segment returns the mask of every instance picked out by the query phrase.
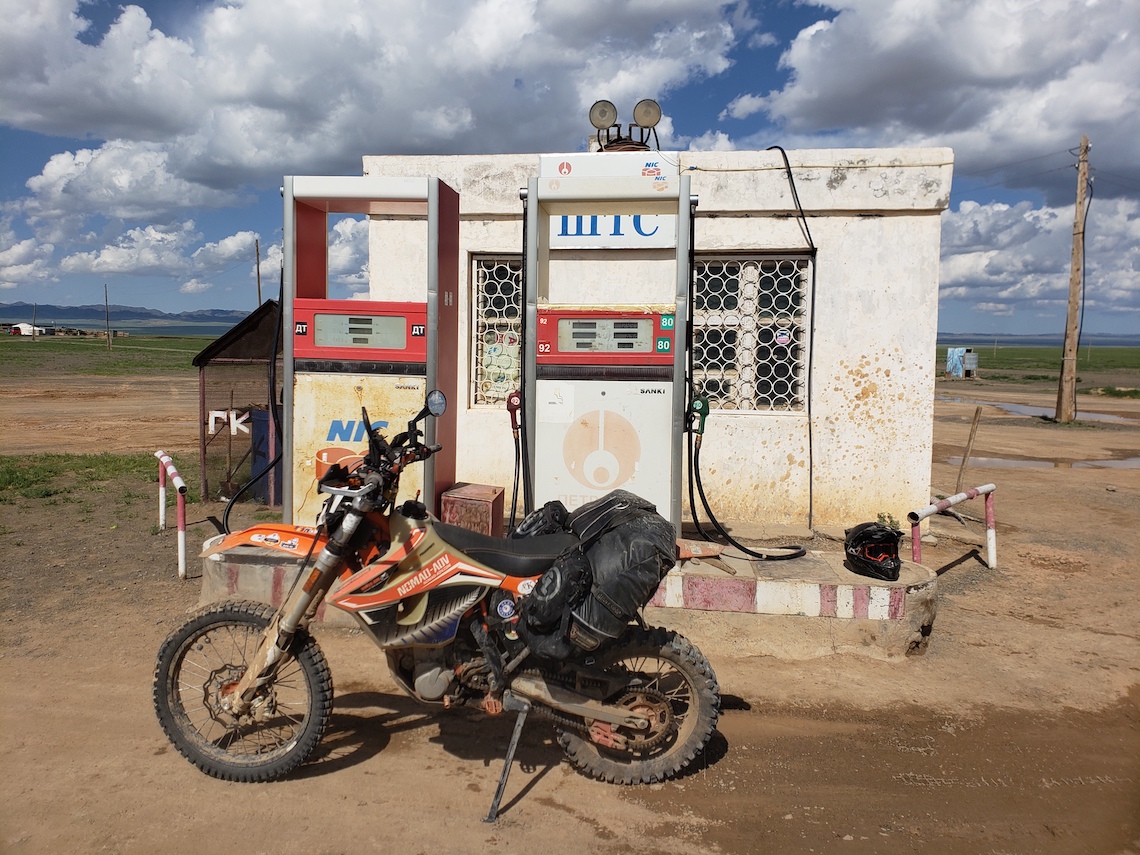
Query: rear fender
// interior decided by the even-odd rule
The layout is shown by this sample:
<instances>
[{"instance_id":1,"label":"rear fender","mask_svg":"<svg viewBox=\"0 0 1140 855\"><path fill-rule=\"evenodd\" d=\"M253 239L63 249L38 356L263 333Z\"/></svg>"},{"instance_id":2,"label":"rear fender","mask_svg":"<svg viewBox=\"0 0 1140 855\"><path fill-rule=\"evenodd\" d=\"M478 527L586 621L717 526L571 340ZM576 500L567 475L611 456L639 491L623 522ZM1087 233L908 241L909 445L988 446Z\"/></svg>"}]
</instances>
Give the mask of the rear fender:
<instances>
[{"instance_id":1,"label":"rear fender","mask_svg":"<svg viewBox=\"0 0 1140 855\"><path fill-rule=\"evenodd\" d=\"M216 542L210 542L199 556L203 558L223 553L237 547L255 547L264 548L302 558L312 553L317 554L327 542L328 538L315 527L295 526L268 523L253 526L242 531L230 534Z\"/></svg>"}]
</instances>

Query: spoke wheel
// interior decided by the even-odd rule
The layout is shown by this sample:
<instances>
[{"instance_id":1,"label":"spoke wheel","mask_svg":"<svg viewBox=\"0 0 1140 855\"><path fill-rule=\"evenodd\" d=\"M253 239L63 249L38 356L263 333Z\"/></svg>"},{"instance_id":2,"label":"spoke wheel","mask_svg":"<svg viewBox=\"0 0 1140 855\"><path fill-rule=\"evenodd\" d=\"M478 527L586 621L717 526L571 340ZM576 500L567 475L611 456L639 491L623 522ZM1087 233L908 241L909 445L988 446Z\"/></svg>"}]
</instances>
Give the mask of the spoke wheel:
<instances>
[{"instance_id":1,"label":"spoke wheel","mask_svg":"<svg viewBox=\"0 0 1140 855\"><path fill-rule=\"evenodd\" d=\"M664 629L633 630L601 656L596 665L623 678L623 689L607 701L649 717L648 729L614 728L624 739L624 747L607 747L591 740L589 735L567 729L560 731L559 740L569 760L583 773L613 783L651 783L676 776L700 753L715 730L720 708L719 688L711 666L697 648L681 635Z\"/></svg>"},{"instance_id":2,"label":"spoke wheel","mask_svg":"<svg viewBox=\"0 0 1140 855\"><path fill-rule=\"evenodd\" d=\"M271 780L286 774L304 761L320 741L331 715L333 690L327 662L316 641L300 630L294 639L289 659L282 664L270 684L262 688L245 714L233 716L222 701L242 677L275 610L269 605L250 602L229 602L206 607L168 637L159 652L152 695L159 721L168 738L189 761L206 773L225 780L246 782Z\"/></svg>"}]
</instances>

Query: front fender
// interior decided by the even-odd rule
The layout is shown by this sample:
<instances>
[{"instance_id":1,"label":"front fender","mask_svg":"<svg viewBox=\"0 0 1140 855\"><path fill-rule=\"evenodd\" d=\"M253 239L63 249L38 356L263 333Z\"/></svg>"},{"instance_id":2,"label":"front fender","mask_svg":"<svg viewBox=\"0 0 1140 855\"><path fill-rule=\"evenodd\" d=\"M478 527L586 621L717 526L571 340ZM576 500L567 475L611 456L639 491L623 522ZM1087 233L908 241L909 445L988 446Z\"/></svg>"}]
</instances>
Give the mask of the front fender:
<instances>
[{"instance_id":1,"label":"front fender","mask_svg":"<svg viewBox=\"0 0 1140 855\"><path fill-rule=\"evenodd\" d=\"M199 557L204 558L243 546L265 548L285 553L299 558L318 553L329 540L318 528L280 524L258 524L239 532L232 533L220 539L208 541Z\"/></svg>"}]
</instances>

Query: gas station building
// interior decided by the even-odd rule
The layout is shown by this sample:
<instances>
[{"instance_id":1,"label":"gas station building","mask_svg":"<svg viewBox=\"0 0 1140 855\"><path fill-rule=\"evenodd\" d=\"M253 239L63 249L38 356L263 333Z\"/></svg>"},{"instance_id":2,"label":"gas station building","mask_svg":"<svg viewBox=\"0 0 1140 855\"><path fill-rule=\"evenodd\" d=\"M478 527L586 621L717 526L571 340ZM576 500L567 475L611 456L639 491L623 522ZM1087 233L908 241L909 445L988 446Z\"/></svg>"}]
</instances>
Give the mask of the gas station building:
<instances>
[{"instance_id":1,"label":"gas station building","mask_svg":"<svg viewBox=\"0 0 1140 855\"><path fill-rule=\"evenodd\" d=\"M459 194L457 293L440 292L441 304L457 310L458 343L453 354L457 390L448 403L454 416L455 477L458 481L503 486L509 503L516 456L505 398L520 386L521 334L527 321L522 195L556 194L571 177L629 172L630 180L654 178L676 196L678 186L690 193L695 276L692 306L694 386L711 405L701 451L701 478L715 516L745 536L781 535L789 530L840 529L887 513L897 519L929 503L941 213L949 203L953 155L948 148L798 151L787 151L793 184L780 151L578 153L555 155L365 156L364 178L395 179L420 176L438 180ZM675 270L687 262L687 243L674 215L653 204L579 203L572 207L551 206L537 237L550 279L537 286L538 313L551 306L660 308L674 301ZM429 247L423 220L393 210L370 215L368 301L423 302ZM663 418L659 428L643 426L636 451L639 471L663 465L677 425ZM597 451L608 453L612 427L597 427ZM550 463L551 450L539 447L532 462L536 473ZM679 328L668 346L684 347L685 335Z\"/></svg>"}]
</instances>

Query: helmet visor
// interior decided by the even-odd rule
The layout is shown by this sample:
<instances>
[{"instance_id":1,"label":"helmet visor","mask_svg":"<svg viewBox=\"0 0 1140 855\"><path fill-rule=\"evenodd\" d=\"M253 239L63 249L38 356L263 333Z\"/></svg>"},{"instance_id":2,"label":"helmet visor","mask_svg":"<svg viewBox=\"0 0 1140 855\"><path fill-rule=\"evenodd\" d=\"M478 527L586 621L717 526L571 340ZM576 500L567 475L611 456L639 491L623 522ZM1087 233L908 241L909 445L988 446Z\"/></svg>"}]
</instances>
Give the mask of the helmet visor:
<instances>
[{"instance_id":1,"label":"helmet visor","mask_svg":"<svg viewBox=\"0 0 1140 855\"><path fill-rule=\"evenodd\" d=\"M865 545L862 550L862 555L867 559L876 563L881 563L888 561L897 557L897 547L891 544L870 543Z\"/></svg>"}]
</instances>

